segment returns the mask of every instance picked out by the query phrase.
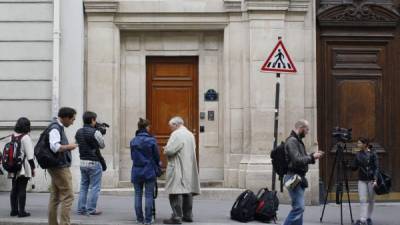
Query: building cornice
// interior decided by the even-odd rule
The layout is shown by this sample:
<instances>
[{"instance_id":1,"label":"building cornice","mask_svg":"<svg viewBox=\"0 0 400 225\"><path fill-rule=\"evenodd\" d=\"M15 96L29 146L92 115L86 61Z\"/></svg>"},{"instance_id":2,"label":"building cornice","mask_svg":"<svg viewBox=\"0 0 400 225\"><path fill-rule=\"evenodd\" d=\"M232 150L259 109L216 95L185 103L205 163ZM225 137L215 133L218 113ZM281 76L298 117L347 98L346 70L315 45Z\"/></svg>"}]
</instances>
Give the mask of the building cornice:
<instances>
[{"instance_id":1,"label":"building cornice","mask_svg":"<svg viewBox=\"0 0 400 225\"><path fill-rule=\"evenodd\" d=\"M310 1L312 0L244 0L244 7L246 11L286 11L303 12L305 13L309 11Z\"/></svg>"},{"instance_id":2,"label":"building cornice","mask_svg":"<svg viewBox=\"0 0 400 225\"><path fill-rule=\"evenodd\" d=\"M242 1L240 0L224 0L224 7L227 13L228 12L241 12L242 10Z\"/></svg>"},{"instance_id":3,"label":"building cornice","mask_svg":"<svg viewBox=\"0 0 400 225\"><path fill-rule=\"evenodd\" d=\"M118 10L119 3L118 1L110 0L85 0L84 3L84 8L86 13L116 13Z\"/></svg>"},{"instance_id":4,"label":"building cornice","mask_svg":"<svg viewBox=\"0 0 400 225\"><path fill-rule=\"evenodd\" d=\"M223 0L225 12L244 12L267 11L277 11L300 12L306 13L309 11L310 5L311 0ZM119 0L84 0L85 13L117 13L119 9Z\"/></svg>"}]
</instances>

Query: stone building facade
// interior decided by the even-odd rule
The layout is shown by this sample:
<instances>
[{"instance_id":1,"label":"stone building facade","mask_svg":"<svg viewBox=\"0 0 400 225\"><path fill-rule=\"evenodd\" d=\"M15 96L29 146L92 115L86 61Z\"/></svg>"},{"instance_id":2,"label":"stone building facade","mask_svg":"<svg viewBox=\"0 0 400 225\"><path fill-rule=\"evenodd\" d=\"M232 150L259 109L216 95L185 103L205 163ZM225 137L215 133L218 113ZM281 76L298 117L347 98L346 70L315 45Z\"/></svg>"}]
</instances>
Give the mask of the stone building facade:
<instances>
[{"instance_id":1,"label":"stone building facade","mask_svg":"<svg viewBox=\"0 0 400 225\"><path fill-rule=\"evenodd\" d=\"M65 61L61 65L59 105L68 105L77 108L79 113L76 125L68 131L71 138L80 124L80 115L85 109L99 113L99 119L111 125L106 137L106 148L103 153L109 166L103 177L103 187L125 187L129 180L131 162L128 143L134 135L137 118L152 116L165 109L179 105L189 118L189 124L198 141L198 158L200 177L203 182L217 181L225 188L248 188L256 190L261 187L271 186L272 168L269 156L273 141L275 90L276 74L261 73L260 69L280 35L299 71L293 75L281 75L280 109L278 139L285 140L297 119L304 118L311 122L311 133L306 140L307 149L314 151L317 147L315 27L315 6L312 0L166 0L158 1L136 0L129 1L107 0L84 0L80 15L74 17L75 22L84 24L82 31L70 31L73 37L84 37L84 47L74 42L69 45L63 43L65 36L61 35L61 54L66 54L65 59L78 61ZM42 95L34 99L46 99L45 103L32 102L32 112L26 115L38 121L34 122L35 136L51 118L52 81L51 27L45 27L47 34L39 33L45 41L38 41L45 53L29 55L29 57L41 57L39 61L48 65L34 83L43 86L33 93ZM185 76L185 68L191 68L193 81L190 85L190 98L160 101L166 95L158 94L157 90L169 90L168 94L185 90L184 85L188 85L186 77L177 78L168 84L167 73ZM307 203L318 203L319 165L313 165L309 174L310 188L306 195ZM1 112L1 134L6 134L17 117ZM35 4L44 5L46 21L52 22L52 1L39 1ZM78 155L74 152L74 185L78 189L79 178ZM218 93L218 101L206 101L203 94L212 89ZM77 55L68 51L81 48L84 53L80 64ZM74 9L79 13L79 1L64 1L75 5ZM20 73L25 74L24 82L34 78L29 72ZM153 121L157 129L168 121ZM62 29L74 22L65 20L61 25ZM42 103L47 110L33 110ZM15 108L15 112L26 106L24 102ZM46 181L41 181L41 191L46 189ZM2 74L0 85L8 85ZM27 71L34 71L24 64L21 68ZM6 181L2 178L2 188L7 189ZM162 72L149 73L152 67ZM68 16L67 8L62 8L63 15ZM69 70L82 66L81 72ZM186 106L179 103L187 100L191 104ZM169 114L157 114L161 118L167 118ZM10 74L8 79L15 80L16 75ZM158 89L158 84L169 86ZM14 40L19 37L8 37ZM29 88L37 87L29 84ZM7 98L15 99L14 95Z\"/></svg>"},{"instance_id":2,"label":"stone building facade","mask_svg":"<svg viewBox=\"0 0 400 225\"><path fill-rule=\"evenodd\" d=\"M173 58L196 56L198 69L198 112L192 117L199 117L203 111L207 116L209 111L215 112L215 120L200 118L198 122L199 129L193 129L198 135L200 176L202 180L222 180L224 187L256 189L265 186L270 186L272 168L270 163L269 154L273 141L273 131L276 75L260 73L260 67L276 43L278 36L282 37L298 69L297 75L284 75L281 79L281 90L279 126L279 141L288 135L297 119L306 117L311 123L311 133L306 142L309 149L316 148L316 82L315 59L315 17L313 1L304 0L278 1L229 0L141 1L96 1L84 0L86 31L86 96L87 108L101 113L102 117L112 125L107 140L106 159L113 164L105 175L104 184L108 186L120 186L129 180L130 164L128 142L133 135L138 117L146 117L153 106L149 106L149 99L155 96L145 90L153 87L148 78L148 62L152 56L162 57L166 60ZM318 166L313 166L310 173L311 187L308 193L308 202L316 203L318 199ZM218 101L205 101L203 95L210 89L214 89L219 95ZM203 126L204 132L197 132Z\"/></svg>"}]
</instances>

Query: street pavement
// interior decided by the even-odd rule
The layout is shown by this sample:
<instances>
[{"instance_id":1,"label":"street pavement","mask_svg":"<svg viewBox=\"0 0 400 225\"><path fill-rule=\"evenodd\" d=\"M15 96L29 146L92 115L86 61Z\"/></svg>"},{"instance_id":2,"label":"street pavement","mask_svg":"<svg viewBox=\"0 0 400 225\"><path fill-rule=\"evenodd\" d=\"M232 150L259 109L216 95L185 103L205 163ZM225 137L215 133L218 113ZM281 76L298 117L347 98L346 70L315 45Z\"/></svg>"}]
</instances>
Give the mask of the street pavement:
<instances>
[{"instance_id":1,"label":"street pavement","mask_svg":"<svg viewBox=\"0 0 400 225\"><path fill-rule=\"evenodd\" d=\"M72 223L84 225L103 225L107 224L112 225L118 225L135 224L134 207L133 196L107 196L99 197L98 207L104 214L97 216L81 216L76 214L77 196L75 198L72 214ZM27 209L33 216L25 218L9 217L9 192L0 192L0 225L25 224L31 224L38 225L47 224L47 212L49 193L28 193L27 200ZM230 210L234 200L230 201L222 200L196 200L195 198L193 211L194 215L194 221L193 225L218 225L239 224L241 223L229 220ZM322 223L319 222L322 210L322 206L307 206L304 216L304 225L335 225L340 224L340 207L335 204L328 204L326 209L324 218ZM374 213L373 218L375 225L400 225L400 203L377 203ZM156 224L162 224L162 220L170 216L171 210L167 198L160 198L156 200ZM277 224L282 224L283 221L290 209L290 205L280 205L279 214ZM351 225L348 205L344 203L343 208L344 216L343 214L344 224ZM359 204L352 202L353 215L355 220L359 217ZM256 221L247 223L248 225L263 224L259 222Z\"/></svg>"}]
</instances>

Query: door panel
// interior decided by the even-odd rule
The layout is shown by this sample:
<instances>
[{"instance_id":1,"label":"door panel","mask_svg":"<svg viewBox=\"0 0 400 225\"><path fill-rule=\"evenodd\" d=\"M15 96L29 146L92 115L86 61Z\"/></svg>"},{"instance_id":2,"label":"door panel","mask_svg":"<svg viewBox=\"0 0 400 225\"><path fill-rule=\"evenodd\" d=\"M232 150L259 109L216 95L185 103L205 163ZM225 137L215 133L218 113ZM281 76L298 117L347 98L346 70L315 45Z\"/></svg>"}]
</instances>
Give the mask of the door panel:
<instances>
[{"instance_id":1,"label":"door panel","mask_svg":"<svg viewBox=\"0 0 400 225\"><path fill-rule=\"evenodd\" d=\"M341 1L319 0L316 2L317 30L317 97L318 119L318 135L319 147L328 153L320 164L320 173L326 185L331 168L334 155L331 150L333 144L331 134L333 126L353 127L353 141L362 136L372 139L373 148L377 150L381 168L394 177L396 172L400 169L400 106L400 75L400 31L398 11L400 0ZM400 179L393 179L392 194L376 197L387 200L400 200ZM379 18L363 14L368 11L375 15L379 14Z\"/></svg>"},{"instance_id":2,"label":"door panel","mask_svg":"<svg viewBox=\"0 0 400 225\"><path fill-rule=\"evenodd\" d=\"M198 57L146 57L147 71L147 117L151 122L151 131L157 139L159 147L163 168L168 164L163 154L163 146L165 146L171 132L168 125L169 120L175 116L181 116L183 119L187 128L194 133L198 143L198 121L197 117L198 113ZM198 160L198 147L196 150Z\"/></svg>"},{"instance_id":3,"label":"door panel","mask_svg":"<svg viewBox=\"0 0 400 225\"><path fill-rule=\"evenodd\" d=\"M382 42L363 42L326 38L328 39L322 39L323 43L321 51L323 61L320 61L320 69L322 66L324 72L318 74L318 106L319 114L318 118L320 147L328 153L321 163L322 167L321 172L326 185L328 182L328 177L332 169L336 150L334 145L336 141L331 136L332 128L337 127L352 128L353 140L346 144L348 153L345 157L346 160L351 160L357 150L355 147L358 137L366 137L372 140L373 147L378 152L380 163L383 169L388 169L388 157L384 146L387 145L384 138L387 133L388 129L384 129L384 119L383 80L385 74L383 69L386 65L385 55L387 50ZM356 188L357 173L352 173L350 177L352 187Z\"/></svg>"}]
</instances>

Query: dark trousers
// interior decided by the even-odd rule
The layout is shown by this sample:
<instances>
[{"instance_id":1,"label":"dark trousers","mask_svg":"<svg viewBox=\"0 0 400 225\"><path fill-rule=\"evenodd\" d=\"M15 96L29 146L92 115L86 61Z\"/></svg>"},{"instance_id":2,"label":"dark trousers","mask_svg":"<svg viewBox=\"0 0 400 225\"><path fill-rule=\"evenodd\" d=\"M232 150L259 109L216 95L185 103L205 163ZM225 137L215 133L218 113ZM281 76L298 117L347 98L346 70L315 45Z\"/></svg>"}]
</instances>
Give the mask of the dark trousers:
<instances>
[{"instance_id":1,"label":"dark trousers","mask_svg":"<svg viewBox=\"0 0 400 225\"><path fill-rule=\"evenodd\" d=\"M10 197L11 211L17 213L21 213L25 212L26 196L26 191L27 185L29 178L23 177L19 177L17 178L13 178L12 181L12 188L10 193Z\"/></svg>"},{"instance_id":2,"label":"dark trousers","mask_svg":"<svg viewBox=\"0 0 400 225\"><path fill-rule=\"evenodd\" d=\"M192 194L170 194L169 197L170 204L172 209L173 213L172 217L176 219L181 220L182 218L191 219L192 219L192 209L193 199Z\"/></svg>"}]
</instances>

